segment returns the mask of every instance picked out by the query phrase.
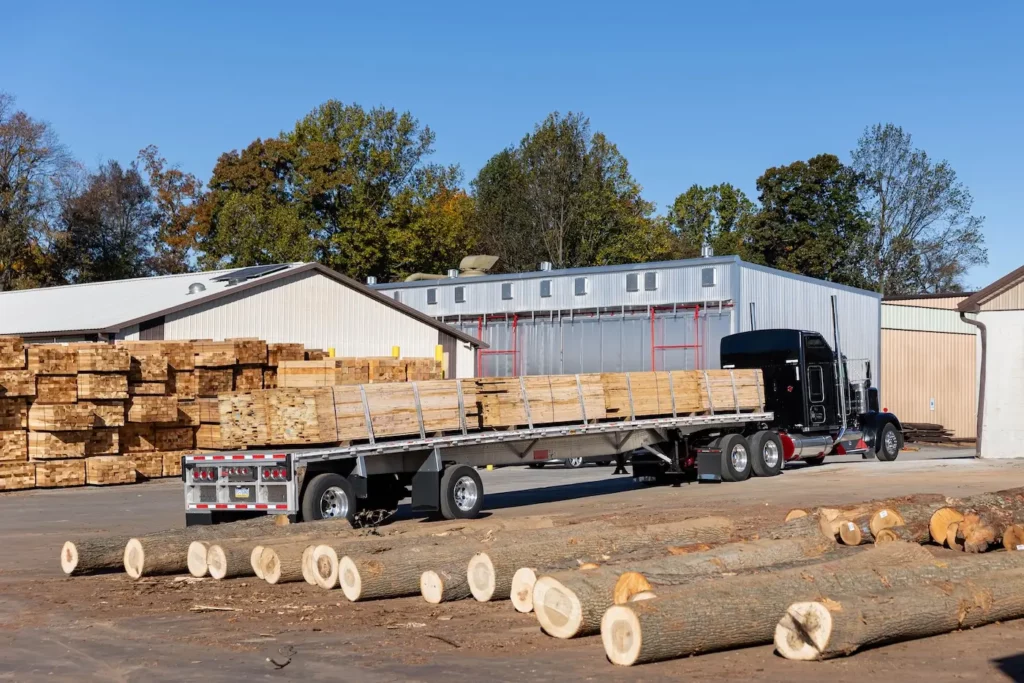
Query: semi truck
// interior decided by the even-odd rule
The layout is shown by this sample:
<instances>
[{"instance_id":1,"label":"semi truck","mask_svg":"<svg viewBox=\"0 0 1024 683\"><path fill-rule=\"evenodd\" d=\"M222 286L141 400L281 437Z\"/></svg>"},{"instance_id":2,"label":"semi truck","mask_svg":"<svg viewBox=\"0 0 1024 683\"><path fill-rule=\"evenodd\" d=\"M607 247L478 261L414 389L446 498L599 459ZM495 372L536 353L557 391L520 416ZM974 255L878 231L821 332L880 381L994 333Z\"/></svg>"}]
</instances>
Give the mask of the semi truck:
<instances>
[{"instance_id":1,"label":"semi truck","mask_svg":"<svg viewBox=\"0 0 1024 683\"><path fill-rule=\"evenodd\" d=\"M285 514L298 521L344 517L354 524L361 512L396 509L399 501L411 495L412 511L453 519L477 517L484 504L484 485L476 468L483 466L531 465L554 459L631 456L634 478L646 484L666 483L690 474L700 481L743 481L751 476L776 477L790 460L820 465L829 454L871 454L883 461L895 460L903 445L902 427L895 415L878 409L878 394L869 377L850 382L846 357L841 352L836 302L833 297L834 349L818 332L784 329L765 329L729 335L721 340L722 369L761 369L763 405L755 411L681 415L607 422L587 421L572 424L523 427L504 431L469 432L463 423L460 433L415 437L319 448L239 451L183 456L182 470L187 525L216 523L259 514Z\"/></svg>"}]
</instances>

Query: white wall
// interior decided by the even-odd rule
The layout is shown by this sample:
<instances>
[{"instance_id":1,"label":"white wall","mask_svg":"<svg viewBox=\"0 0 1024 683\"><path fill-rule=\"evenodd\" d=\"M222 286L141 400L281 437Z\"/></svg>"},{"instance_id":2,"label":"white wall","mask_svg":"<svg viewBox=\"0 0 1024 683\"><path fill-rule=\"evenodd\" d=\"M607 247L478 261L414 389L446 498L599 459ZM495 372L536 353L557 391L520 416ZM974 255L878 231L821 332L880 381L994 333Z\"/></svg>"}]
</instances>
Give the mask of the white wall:
<instances>
[{"instance_id":1,"label":"white wall","mask_svg":"<svg viewBox=\"0 0 1024 683\"><path fill-rule=\"evenodd\" d=\"M978 320L987 326L986 384L983 425L981 458L1024 458L1024 311L1014 310L1010 311L984 311L978 314Z\"/></svg>"},{"instance_id":2,"label":"white wall","mask_svg":"<svg viewBox=\"0 0 1024 683\"><path fill-rule=\"evenodd\" d=\"M476 354L473 346L467 343L457 340L456 345L455 378L471 378L475 376L476 370Z\"/></svg>"}]
</instances>

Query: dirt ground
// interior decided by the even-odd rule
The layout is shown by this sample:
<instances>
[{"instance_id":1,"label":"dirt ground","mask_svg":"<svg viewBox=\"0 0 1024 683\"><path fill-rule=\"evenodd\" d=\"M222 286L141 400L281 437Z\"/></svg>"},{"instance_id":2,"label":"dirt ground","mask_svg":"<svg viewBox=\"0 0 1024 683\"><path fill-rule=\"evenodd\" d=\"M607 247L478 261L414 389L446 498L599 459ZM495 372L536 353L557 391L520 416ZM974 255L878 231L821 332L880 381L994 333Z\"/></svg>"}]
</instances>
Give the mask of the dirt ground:
<instances>
[{"instance_id":1,"label":"dirt ground","mask_svg":"<svg viewBox=\"0 0 1024 683\"><path fill-rule=\"evenodd\" d=\"M1024 681L1024 622L1019 621L866 651L850 658L822 663L789 662L765 646L631 668L609 665L597 637L563 642L542 634L533 616L516 613L507 602L427 604L420 597L351 604L341 595L300 583L272 587L254 578L220 581L165 576L133 582L123 574L68 578L59 573L58 552L62 541L102 532L140 534L182 524L180 481L125 487L0 495L0 658L0 680L148 681L327 680L358 681L434 681L448 679L506 681L628 680L633 681L887 681ZM485 473L488 509L495 518L544 514L585 518L603 516L655 521L712 514L726 514L744 528L779 521L788 509L918 493L964 495L1024 484L1024 463L973 460L959 451L933 449L889 463L851 459L817 468L794 468L773 479L721 485L686 485L676 488L639 489L627 478L609 476L609 469L531 471L505 470ZM404 518L393 525L397 529L424 522ZM227 608L232 611L195 612L196 606Z\"/></svg>"}]
</instances>

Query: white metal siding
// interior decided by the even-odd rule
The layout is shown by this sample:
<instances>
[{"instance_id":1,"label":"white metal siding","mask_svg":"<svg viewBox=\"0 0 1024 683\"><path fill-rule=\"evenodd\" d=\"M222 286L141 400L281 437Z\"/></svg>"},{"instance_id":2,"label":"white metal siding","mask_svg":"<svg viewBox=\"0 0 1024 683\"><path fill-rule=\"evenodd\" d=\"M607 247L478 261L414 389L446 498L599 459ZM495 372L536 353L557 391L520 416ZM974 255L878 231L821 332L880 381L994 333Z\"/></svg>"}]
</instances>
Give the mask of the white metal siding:
<instances>
[{"instance_id":1,"label":"white metal siding","mask_svg":"<svg viewBox=\"0 0 1024 683\"><path fill-rule=\"evenodd\" d=\"M978 331L976 327L966 324L961 320L958 311L882 303L882 328L887 329L920 331L976 335Z\"/></svg>"},{"instance_id":2,"label":"white metal siding","mask_svg":"<svg viewBox=\"0 0 1024 683\"><path fill-rule=\"evenodd\" d=\"M296 276L249 289L191 309L166 316L164 328L165 339L222 339L232 337L258 337L269 342L296 342L311 348L335 348L338 356L390 356L392 346L399 346L403 356L433 357L438 338L437 329L317 273L303 273Z\"/></svg>"},{"instance_id":3,"label":"white metal siding","mask_svg":"<svg viewBox=\"0 0 1024 683\"><path fill-rule=\"evenodd\" d=\"M121 330L116 337L119 339L135 341L139 340L140 336L139 325L133 325Z\"/></svg>"},{"instance_id":4,"label":"white metal siding","mask_svg":"<svg viewBox=\"0 0 1024 683\"><path fill-rule=\"evenodd\" d=\"M476 353L474 347L470 344L459 341L457 341L456 358L456 378L471 378L475 376L476 368Z\"/></svg>"},{"instance_id":5,"label":"white metal siding","mask_svg":"<svg viewBox=\"0 0 1024 683\"><path fill-rule=\"evenodd\" d=\"M977 317L987 328L987 348L982 446L981 456L987 458L1023 458L1024 453L1024 394L1021 389L1024 384L1024 311L983 311Z\"/></svg>"},{"instance_id":6,"label":"white metal siding","mask_svg":"<svg viewBox=\"0 0 1024 683\"><path fill-rule=\"evenodd\" d=\"M743 263L740 267L740 296L738 302L739 331L751 330L749 306L752 301L755 305L756 324L758 329L781 328L799 329L820 332L832 346L834 339L830 297L834 294L838 296L839 317L842 351L850 359L868 359L871 363L873 384L880 387L880 345L881 313L880 295L762 268Z\"/></svg>"}]
</instances>

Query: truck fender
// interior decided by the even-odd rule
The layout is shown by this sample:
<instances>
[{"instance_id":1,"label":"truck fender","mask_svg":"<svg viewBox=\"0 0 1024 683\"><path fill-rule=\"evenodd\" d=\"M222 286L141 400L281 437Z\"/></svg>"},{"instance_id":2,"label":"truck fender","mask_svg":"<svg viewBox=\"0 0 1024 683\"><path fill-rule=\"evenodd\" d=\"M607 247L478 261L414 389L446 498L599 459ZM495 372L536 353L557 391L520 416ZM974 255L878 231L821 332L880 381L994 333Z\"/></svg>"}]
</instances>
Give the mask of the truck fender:
<instances>
[{"instance_id":1,"label":"truck fender","mask_svg":"<svg viewBox=\"0 0 1024 683\"><path fill-rule=\"evenodd\" d=\"M877 438L882 429L885 424L893 424L902 434L902 426L897 418L894 414L887 412L878 412L872 411L859 416L860 425L863 432L863 438L865 442L869 447L872 452L877 451Z\"/></svg>"}]
</instances>

